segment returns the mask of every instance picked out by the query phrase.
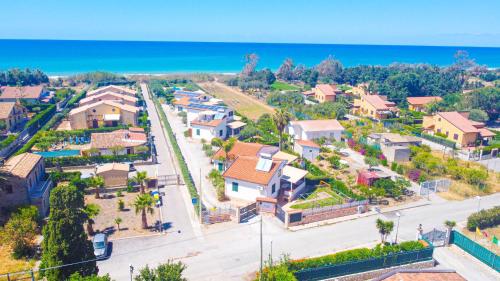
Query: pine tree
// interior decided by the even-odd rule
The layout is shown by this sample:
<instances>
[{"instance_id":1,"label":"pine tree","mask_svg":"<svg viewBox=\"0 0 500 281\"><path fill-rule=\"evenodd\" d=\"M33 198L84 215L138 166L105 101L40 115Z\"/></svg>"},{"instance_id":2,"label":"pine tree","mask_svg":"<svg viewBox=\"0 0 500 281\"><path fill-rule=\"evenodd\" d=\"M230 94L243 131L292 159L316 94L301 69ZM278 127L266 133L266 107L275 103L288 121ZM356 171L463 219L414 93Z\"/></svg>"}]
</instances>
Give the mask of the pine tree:
<instances>
[{"instance_id":1,"label":"pine tree","mask_svg":"<svg viewBox=\"0 0 500 281\"><path fill-rule=\"evenodd\" d=\"M50 202L51 210L47 225L43 228L42 259L41 264L42 274L50 281L66 280L73 272L79 272L82 276L86 276L97 273L96 261L82 263L70 266L60 267L62 268L42 270L42 269L67 264L95 259L92 244L85 233L83 225L87 218L84 209L84 200L83 193L74 186L59 186L53 189L50 196Z\"/></svg>"}]
</instances>

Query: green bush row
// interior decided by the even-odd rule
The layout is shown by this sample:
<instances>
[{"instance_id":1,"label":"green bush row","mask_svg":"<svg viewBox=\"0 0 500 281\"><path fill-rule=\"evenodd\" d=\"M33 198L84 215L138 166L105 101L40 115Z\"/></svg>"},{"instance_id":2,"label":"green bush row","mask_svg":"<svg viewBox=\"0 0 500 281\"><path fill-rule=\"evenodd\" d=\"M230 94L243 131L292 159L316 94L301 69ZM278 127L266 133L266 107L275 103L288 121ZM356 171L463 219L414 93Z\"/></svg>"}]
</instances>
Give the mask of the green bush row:
<instances>
[{"instance_id":1,"label":"green bush row","mask_svg":"<svg viewBox=\"0 0 500 281\"><path fill-rule=\"evenodd\" d=\"M289 267L290 271L296 271L306 269L339 264L355 261L367 260L368 259L383 257L394 253L416 251L424 249L424 245L418 241L409 241L394 245L383 245L379 244L373 248L361 248L343 251L332 254L314 258L295 260L291 261Z\"/></svg>"},{"instance_id":2,"label":"green bush row","mask_svg":"<svg viewBox=\"0 0 500 281\"><path fill-rule=\"evenodd\" d=\"M495 208L480 211L472 214L468 217L467 222L467 228L471 231L475 231L476 227L478 227L481 229L493 227L500 225L500 206L493 207Z\"/></svg>"},{"instance_id":3,"label":"green bush row","mask_svg":"<svg viewBox=\"0 0 500 281\"><path fill-rule=\"evenodd\" d=\"M421 137L429 140L443 145L448 147L453 148L456 146L456 143L445 138L427 134L423 133L422 132Z\"/></svg>"},{"instance_id":4,"label":"green bush row","mask_svg":"<svg viewBox=\"0 0 500 281\"><path fill-rule=\"evenodd\" d=\"M0 150L5 148L9 146L10 144L16 140L18 136L17 134L12 134L14 135L9 135L7 138L0 142Z\"/></svg>"},{"instance_id":5,"label":"green bush row","mask_svg":"<svg viewBox=\"0 0 500 281\"><path fill-rule=\"evenodd\" d=\"M148 152L143 154L138 154L116 155L112 155L90 156L76 156L64 157L44 158L46 167L55 167L59 166L63 167L68 166L79 166L88 165L96 163L98 164L102 163L121 162L131 162L139 160L148 160L149 156Z\"/></svg>"},{"instance_id":6,"label":"green bush row","mask_svg":"<svg viewBox=\"0 0 500 281\"><path fill-rule=\"evenodd\" d=\"M46 120L45 118L55 113L56 109L56 105L53 105L53 104L49 106L41 112L37 114L30 120L24 125L24 129L29 128L33 125L38 123L38 122L42 120ZM36 126L38 127L41 125L39 124Z\"/></svg>"},{"instance_id":7,"label":"green bush row","mask_svg":"<svg viewBox=\"0 0 500 281\"><path fill-rule=\"evenodd\" d=\"M184 158L179 147L176 139L171 128L167 118L163 110L156 97L153 95L153 100L157 110L159 112L161 120L167 132L170 142L172 145L174 153L178 161L184 181L187 187L192 198L199 198L198 192L194 184L194 182L188 168ZM194 208L200 208L197 204Z\"/></svg>"}]
</instances>

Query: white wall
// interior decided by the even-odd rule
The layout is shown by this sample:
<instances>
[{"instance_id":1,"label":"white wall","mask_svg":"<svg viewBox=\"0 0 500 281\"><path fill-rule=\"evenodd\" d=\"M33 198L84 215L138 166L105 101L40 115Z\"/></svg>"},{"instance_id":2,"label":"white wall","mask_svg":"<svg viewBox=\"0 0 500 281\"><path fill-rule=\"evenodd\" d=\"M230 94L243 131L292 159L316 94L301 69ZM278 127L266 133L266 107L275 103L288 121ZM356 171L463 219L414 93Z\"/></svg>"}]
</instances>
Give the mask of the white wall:
<instances>
[{"instance_id":1,"label":"white wall","mask_svg":"<svg viewBox=\"0 0 500 281\"><path fill-rule=\"evenodd\" d=\"M269 197L276 198L279 192L280 188L280 182L281 172L283 167L280 167L278 172L275 173L273 177L269 182L267 186L265 185L259 185L254 183L233 179L229 178L225 178L225 191L227 196L251 202L255 201L257 197ZM235 182L239 184L238 188L238 192L232 192L232 183ZM273 184L275 184L275 191L273 194L271 193ZM262 190L259 188L262 187Z\"/></svg>"},{"instance_id":2,"label":"white wall","mask_svg":"<svg viewBox=\"0 0 500 281\"><path fill-rule=\"evenodd\" d=\"M329 139L333 138L337 141L340 141L341 139L341 135L342 131L340 130L336 130L334 131L314 132L302 132L301 139L304 140L311 140L318 139L322 137L329 138Z\"/></svg>"},{"instance_id":3,"label":"white wall","mask_svg":"<svg viewBox=\"0 0 500 281\"><path fill-rule=\"evenodd\" d=\"M310 161L316 159L319 154L320 150L319 148L308 147L304 147L298 144L294 144L294 151L300 154L301 156L302 157Z\"/></svg>"},{"instance_id":4,"label":"white wall","mask_svg":"<svg viewBox=\"0 0 500 281\"><path fill-rule=\"evenodd\" d=\"M191 126L192 130L192 138L197 139L204 139L210 142L213 138L218 137L223 139L225 138L227 133L227 129L226 122L222 122L216 127L208 127L204 126L194 125ZM200 135L195 134L198 128L200 131ZM221 130L222 130L222 136L219 135Z\"/></svg>"}]
</instances>

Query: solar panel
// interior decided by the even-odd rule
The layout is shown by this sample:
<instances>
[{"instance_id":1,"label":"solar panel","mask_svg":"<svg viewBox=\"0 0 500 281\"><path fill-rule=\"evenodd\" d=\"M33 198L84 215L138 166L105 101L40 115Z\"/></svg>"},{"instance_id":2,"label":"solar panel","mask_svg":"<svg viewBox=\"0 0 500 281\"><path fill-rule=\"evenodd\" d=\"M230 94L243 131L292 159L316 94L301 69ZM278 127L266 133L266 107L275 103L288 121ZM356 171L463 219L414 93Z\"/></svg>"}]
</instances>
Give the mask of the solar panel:
<instances>
[{"instance_id":1,"label":"solar panel","mask_svg":"<svg viewBox=\"0 0 500 281\"><path fill-rule=\"evenodd\" d=\"M256 170L265 172L269 172L271 169L272 165L272 161L271 159L261 158L263 157L259 158L256 168Z\"/></svg>"}]
</instances>

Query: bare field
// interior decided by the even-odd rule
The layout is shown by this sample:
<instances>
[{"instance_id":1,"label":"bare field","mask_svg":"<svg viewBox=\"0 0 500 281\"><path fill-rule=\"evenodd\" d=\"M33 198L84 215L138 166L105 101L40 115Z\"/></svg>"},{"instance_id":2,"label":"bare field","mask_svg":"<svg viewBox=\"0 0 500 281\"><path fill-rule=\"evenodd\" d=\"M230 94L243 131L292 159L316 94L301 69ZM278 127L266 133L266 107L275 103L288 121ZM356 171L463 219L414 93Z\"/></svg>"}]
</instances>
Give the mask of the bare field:
<instances>
[{"instance_id":1,"label":"bare field","mask_svg":"<svg viewBox=\"0 0 500 281\"><path fill-rule=\"evenodd\" d=\"M198 83L199 86L210 94L217 98L221 99L229 106L230 106L240 113L253 120L257 120L260 116L266 113L273 114L274 108L245 94L237 89L230 87L219 82L214 81L212 82L206 82Z\"/></svg>"}]
</instances>

